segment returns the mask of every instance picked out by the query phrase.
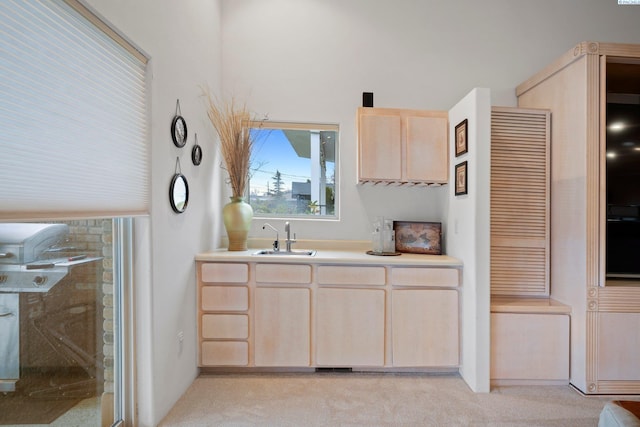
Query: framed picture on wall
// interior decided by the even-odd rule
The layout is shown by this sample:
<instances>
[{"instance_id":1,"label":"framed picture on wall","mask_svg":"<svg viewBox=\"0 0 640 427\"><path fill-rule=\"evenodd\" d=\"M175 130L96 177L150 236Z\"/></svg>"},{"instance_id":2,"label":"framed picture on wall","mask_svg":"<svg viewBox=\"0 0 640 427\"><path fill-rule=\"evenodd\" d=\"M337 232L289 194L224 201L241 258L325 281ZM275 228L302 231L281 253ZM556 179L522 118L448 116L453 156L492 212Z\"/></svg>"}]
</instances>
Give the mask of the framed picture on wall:
<instances>
[{"instance_id":1,"label":"framed picture on wall","mask_svg":"<svg viewBox=\"0 0 640 427\"><path fill-rule=\"evenodd\" d=\"M468 122L466 118L455 127L455 156L457 157L463 154L468 152L468 135L467 126Z\"/></svg>"},{"instance_id":2,"label":"framed picture on wall","mask_svg":"<svg viewBox=\"0 0 640 427\"><path fill-rule=\"evenodd\" d=\"M467 160L455 166L455 196L464 195L468 193L467 189L468 185Z\"/></svg>"}]
</instances>

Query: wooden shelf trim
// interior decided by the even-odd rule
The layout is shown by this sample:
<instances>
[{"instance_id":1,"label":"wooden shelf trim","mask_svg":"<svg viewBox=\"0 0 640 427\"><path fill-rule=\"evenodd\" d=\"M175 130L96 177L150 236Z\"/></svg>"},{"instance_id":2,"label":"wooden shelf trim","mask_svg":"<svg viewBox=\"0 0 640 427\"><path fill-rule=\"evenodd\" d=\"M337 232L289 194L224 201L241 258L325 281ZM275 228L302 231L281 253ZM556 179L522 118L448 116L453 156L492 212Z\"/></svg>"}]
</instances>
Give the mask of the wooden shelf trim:
<instances>
[{"instance_id":1,"label":"wooden shelf trim","mask_svg":"<svg viewBox=\"0 0 640 427\"><path fill-rule=\"evenodd\" d=\"M541 314L571 314L571 307L556 300L549 298L528 298L506 297L492 297L491 302L491 313L518 313Z\"/></svg>"}]
</instances>

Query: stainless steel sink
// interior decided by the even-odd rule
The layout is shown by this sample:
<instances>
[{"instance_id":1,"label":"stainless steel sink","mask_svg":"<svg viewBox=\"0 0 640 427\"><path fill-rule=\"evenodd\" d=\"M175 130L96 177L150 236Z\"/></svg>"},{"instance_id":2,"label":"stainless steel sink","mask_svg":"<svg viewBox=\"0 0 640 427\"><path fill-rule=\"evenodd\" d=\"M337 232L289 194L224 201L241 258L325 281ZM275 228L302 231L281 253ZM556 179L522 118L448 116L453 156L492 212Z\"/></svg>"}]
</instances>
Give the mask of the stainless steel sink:
<instances>
[{"instance_id":1,"label":"stainless steel sink","mask_svg":"<svg viewBox=\"0 0 640 427\"><path fill-rule=\"evenodd\" d=\"M277 251L265 249L264 250L260 250L252 254L254 255L263 256L314 256L317 252L314 250L307 250L285 251Z\"/></svg>"}]
</instances>

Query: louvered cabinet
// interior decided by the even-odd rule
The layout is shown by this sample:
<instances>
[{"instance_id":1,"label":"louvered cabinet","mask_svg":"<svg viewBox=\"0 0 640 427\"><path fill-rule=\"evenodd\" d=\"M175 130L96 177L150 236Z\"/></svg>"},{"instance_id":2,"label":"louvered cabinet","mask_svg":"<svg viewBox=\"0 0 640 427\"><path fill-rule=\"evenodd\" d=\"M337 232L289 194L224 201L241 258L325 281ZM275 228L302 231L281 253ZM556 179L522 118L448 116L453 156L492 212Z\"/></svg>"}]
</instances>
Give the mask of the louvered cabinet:
<instances>
[{"instance_id":1,"label":"louvered cabinet","mask_svg":"<svg viewBox=\"0 0 640 427\"><path fill-rule=\"evenodd\" d=\"M493 107L491 121L491 295L549 297L549 188L550 179L549 172L550 114L548 110Z\"/></svg>"},{"instance_id":2,"label":"louvered cabinet","mask_svg":"<svg viewBox=\"0 0 640 427\"><path fill-rule=\"evenodd\" d=\"M490 378L492 384L566 384L569 379L569 340L570 308L550 299L549 257L550 237L549 217L550 209L550 112L545 110L493 107L491 117L491 358Z\"/></svg>"}]
</instances>

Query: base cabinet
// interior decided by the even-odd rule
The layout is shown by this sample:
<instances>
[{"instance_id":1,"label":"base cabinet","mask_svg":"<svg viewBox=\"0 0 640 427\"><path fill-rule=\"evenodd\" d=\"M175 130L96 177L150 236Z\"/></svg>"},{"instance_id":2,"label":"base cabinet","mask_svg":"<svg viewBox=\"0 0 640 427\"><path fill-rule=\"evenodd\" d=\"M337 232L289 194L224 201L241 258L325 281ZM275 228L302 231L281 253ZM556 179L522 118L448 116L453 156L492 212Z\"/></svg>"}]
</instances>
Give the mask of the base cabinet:
<instances>
[{"instance_id":1,"label":"base cabinet","mask_svg":"<svg viewBox=\"0 0 640 427\"><path fill-rule=\"evenodd\" d=\"M412 265L361 265L310 263L218 262L198 261L198 320L199 366L205 368L261 368L286 369L324 367L392 370L396 368L456 368L459 364L459 264L430 266Z\"/></svg>"},{"instance_id":2,"label":"base cabinet","mask_svg":"<svg viewBox=\"0 0 640 427\"><path fill-rule=\"evenodd\" d=\"M200 366L249 366L249 296L248 277L249 265L245 263L207 263L201 265L198 271L198 300L199 362Z\"/></svg>"},{"instance_id":3,"label":"base cabinet","mask_svg":"<svg viewBox=\"0 0 640 427\"><path fill-rule=\"evenodd\" d=\"M317 364L323 366L374 366L379 367L384 366L385 334L385 291L372 289L330 289L320 288L317 294Z\"/></svg>"},{"instance_id":4,"label":"base cabinet","mask_svg":"<svg viewBox=\"0 0 640 427\"><path fill-rule=\"evenodd\" d=\"M491 380L567 381L569 377L569 315L555 314L523 313L491 313Z\"/></svg>"},{"instance_id":5,"label":"base cabinet","mask_svg":"<svg viewBox=\"0 0 640 427\"><path fill-rule=\"evenodd\" d=\"M310 345L311 341L310 322L310 290L306 288L256 288L255 296L255 366L297 367L310 367Z\"/></svg>"},{"instance_id":6,"label":"base cabinet","mask_svg":"<svg viewBox=\"0 0 640 427\"><path fill-rule=\"evenodd\" d=\"M458 320L458 295L456 290L392 290L392 330L393 366L404 367L436 366L447 367L459 365Z\"/></svg>"}]
</instances>

